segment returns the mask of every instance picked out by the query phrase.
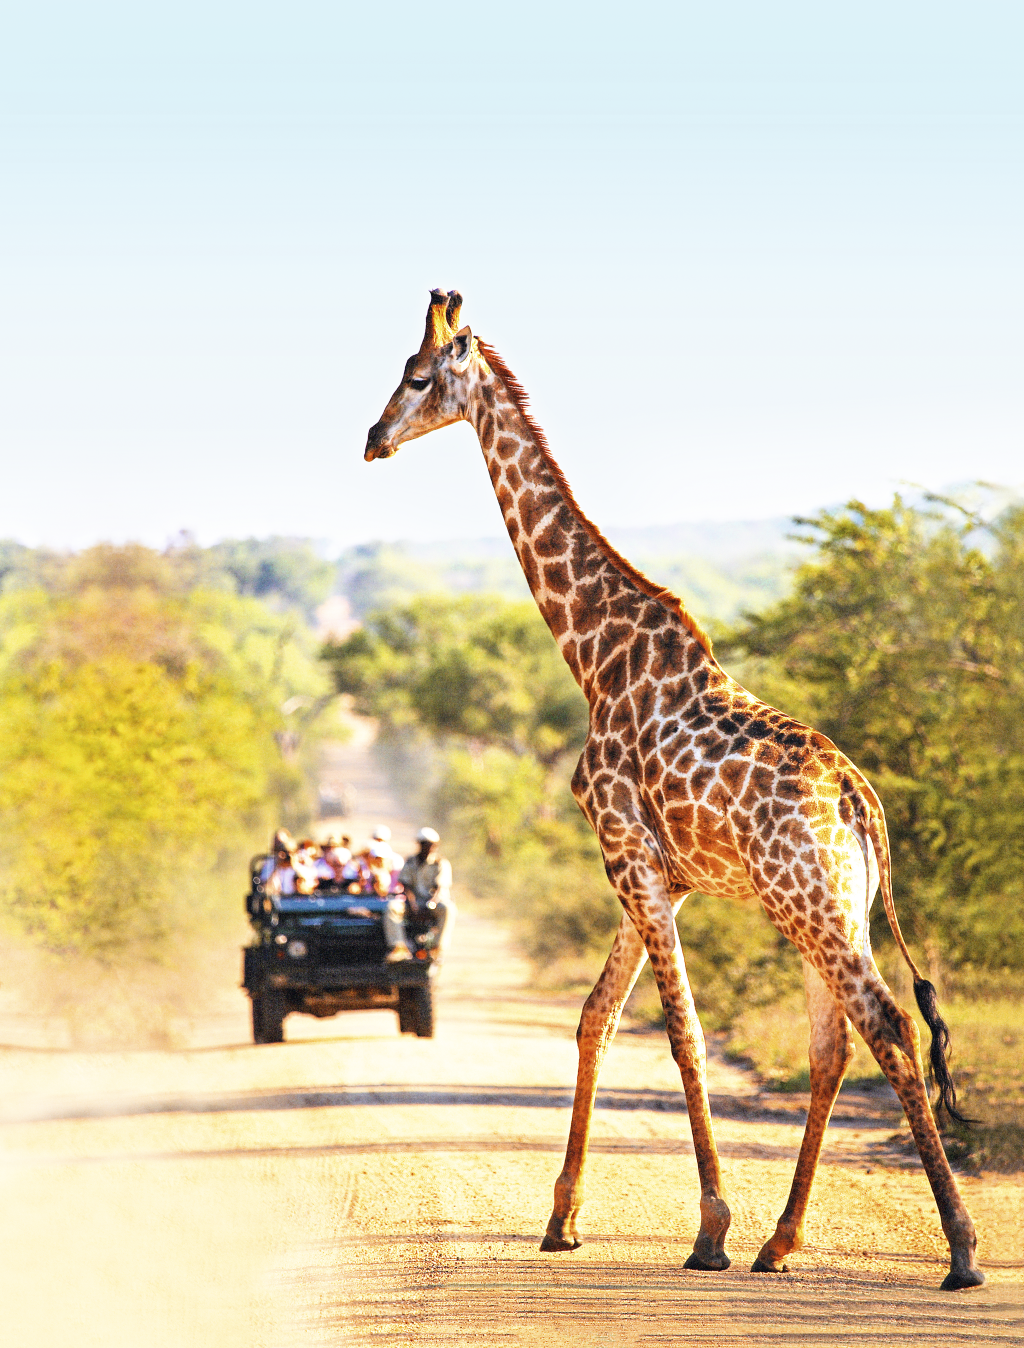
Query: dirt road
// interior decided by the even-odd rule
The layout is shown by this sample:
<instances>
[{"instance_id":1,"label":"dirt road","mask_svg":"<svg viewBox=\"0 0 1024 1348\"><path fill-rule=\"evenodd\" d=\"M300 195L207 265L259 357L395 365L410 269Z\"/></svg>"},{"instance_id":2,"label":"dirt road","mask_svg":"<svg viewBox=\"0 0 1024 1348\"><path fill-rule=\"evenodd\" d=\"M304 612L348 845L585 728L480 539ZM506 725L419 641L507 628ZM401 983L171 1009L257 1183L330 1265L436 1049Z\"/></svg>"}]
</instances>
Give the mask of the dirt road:
<instances>
[{"instance_id":1,"label":"dirt road","mask_svg":"<svg viewBox=\"0 0 1024 1348\"><path fill-rule=\"evenodd\" d=\"M235 956L228 951L220 1007L194 1025L189 1047L173 1052L74 1052L33 1041L33 1024L10 1009L0 1018L2 1247L0 1255L1 1338L11 1348L291 1348L291 1344L569 1345L580 1348L649 1344L968 1344L1024 1343L1024 1187L1018 1178L963 1179L990 1285L972 1294L940 1295L946 1249L922 1171L885 1144L894 1128L851 1095L828 1137L805 1249L791 1274L770 1278L745 1272L785 1200L799 1143L801 1114L791 1100L761 1096L749 1075L713 1057L709 1081L734 1220L730 1242L733 1268L723 1274L683 1273L697 1214L696 1176L678 1078L661 1035L621 1033L609 1056L595 1124L583 1250L553 1257L538 1254L568 1124L579 999L534 995L498 927L464 911L442 987L437 1039L399 1038L392 1013L353 1013L327 1022L291 1017L283 1046L250 1045L246 1003L232 984ZM358 828L388 809L400 840L410 833L358 743L345 750L365 807Z\"/></svg>"}]
</instances>

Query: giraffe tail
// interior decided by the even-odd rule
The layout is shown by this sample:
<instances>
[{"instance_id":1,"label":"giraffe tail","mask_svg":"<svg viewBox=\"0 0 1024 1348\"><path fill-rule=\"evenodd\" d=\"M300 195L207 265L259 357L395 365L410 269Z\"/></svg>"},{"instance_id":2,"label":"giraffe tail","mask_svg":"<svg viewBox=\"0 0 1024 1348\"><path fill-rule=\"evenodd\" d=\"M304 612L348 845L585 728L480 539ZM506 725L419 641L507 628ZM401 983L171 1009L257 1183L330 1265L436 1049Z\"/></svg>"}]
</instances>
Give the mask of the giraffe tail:
<instances>
[{"instance_id":1,"label":"giraffe tail","mask_svg":"<svg viewBox=\"0 0 1024 1348\"><path fill-rule=\"evenodd\" d=\"M891 857L884 814L873 793L862 797L863 816L867 832L875 852L884 907L893 935L912 974L915 1000L931 1034L929 1057L932 1075L939 1092L939 1102L951 1118L965 1125L977 1122L963 1115L957 1108L957 1091L948 1064L950 1041L949 1028L939 1012L935 987L921 972L911 955L901 931L893 899L891 883Z\"/></svg>"}]
</instances>

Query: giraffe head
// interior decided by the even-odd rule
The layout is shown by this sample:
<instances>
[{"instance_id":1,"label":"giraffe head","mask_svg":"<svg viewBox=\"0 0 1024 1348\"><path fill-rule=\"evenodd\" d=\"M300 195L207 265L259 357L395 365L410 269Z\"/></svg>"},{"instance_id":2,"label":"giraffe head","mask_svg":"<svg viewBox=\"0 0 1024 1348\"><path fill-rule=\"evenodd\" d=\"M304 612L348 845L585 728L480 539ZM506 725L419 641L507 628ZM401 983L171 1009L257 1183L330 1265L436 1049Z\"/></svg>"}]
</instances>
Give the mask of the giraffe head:
<instances>
[{"instance_id":1,"label":"giraffe head","mask_svg":"<svg viewBox=\"0 0 1024 1348\"><path fill-rule=\"evenodd\" d=\"M418 352L407 361L401 382L388 403L381 418L369 431L364 456L366 461L393 456L403 443L460 420L466 416L471 372L476 344L469 326L456 331L463 297L455 291L432 290L424 337Z\"/></svg>"}]
</instances>

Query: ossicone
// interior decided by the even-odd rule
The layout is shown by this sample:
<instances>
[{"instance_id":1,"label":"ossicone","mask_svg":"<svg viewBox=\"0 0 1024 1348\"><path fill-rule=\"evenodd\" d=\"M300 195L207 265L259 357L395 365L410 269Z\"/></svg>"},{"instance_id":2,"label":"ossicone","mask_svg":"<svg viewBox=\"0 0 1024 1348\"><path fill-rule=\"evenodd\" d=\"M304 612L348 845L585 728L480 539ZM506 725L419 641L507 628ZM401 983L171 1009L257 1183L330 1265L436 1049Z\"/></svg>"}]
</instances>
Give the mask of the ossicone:
<instances>
[{"instance_id":1,"label":"ossicone","mask_svg":"<svg viewBox=\"0 0 1024 1348\"><path fill-rule=\"evenodd\" d=\"M457 329L462 302L462 296L455 290L448 292L435 288L430 291L430 301L427 312L424 336L420 351L424 353L433 349L437 349L451 341Z\"/></svg>"}]
</instances>

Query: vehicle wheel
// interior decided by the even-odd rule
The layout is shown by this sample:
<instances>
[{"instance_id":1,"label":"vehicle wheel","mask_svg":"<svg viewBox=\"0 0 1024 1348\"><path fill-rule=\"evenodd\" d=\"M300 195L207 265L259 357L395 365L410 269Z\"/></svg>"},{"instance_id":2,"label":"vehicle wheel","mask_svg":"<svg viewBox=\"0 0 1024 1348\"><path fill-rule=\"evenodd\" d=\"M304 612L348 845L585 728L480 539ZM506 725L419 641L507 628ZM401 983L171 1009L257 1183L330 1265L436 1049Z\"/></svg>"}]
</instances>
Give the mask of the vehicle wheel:
<instances>
[{"instance_id":1,"label":"vehicle wheel","mask_svg":"<svg viewBox=\"0 0 1024 1348\"><path fill-rule=\"evenodd\" d=\"M252 1013L253 1039L255 1044L283 1043L283 1027L285 1012L283 1001L279 993L265 992L260 994L252 994Z\"/></svg>"},{"instance_id":2,"label":"vehicle wheel","mask_svg":"<svg viewBox=\"0 0 1024 1348\"><path fill-rule=\"evenodd\" d=\"M415 1032L418 1037L433 1038L435 1029L434 1016L433 985L429 983L424 986L412 989L415 1020Z\"/></svg>"},{"instance_id":3,"label":"vehicle wheel","mask_svg":"<svg viewBox=\"0 0 1024 1348\"><path fill-rule=\"evenodd\" d=\"M399 1029L401 1034L409 1034L416 1033L417 1023L415 997L418 990L414 988L398 988L398 1013Z\"/></svg>"}]
</instances>

